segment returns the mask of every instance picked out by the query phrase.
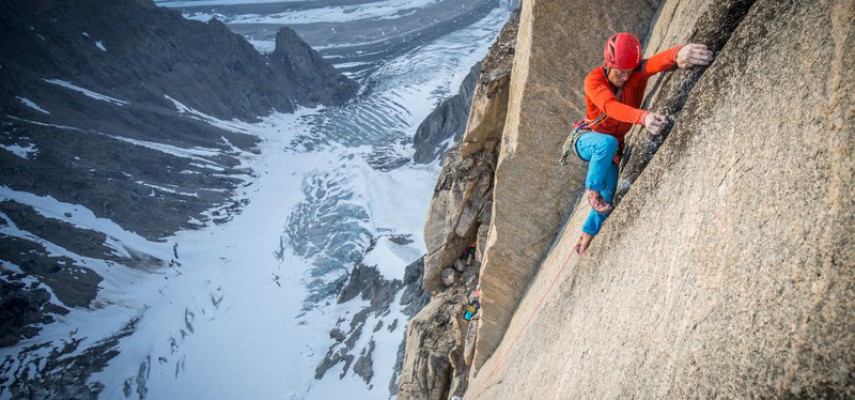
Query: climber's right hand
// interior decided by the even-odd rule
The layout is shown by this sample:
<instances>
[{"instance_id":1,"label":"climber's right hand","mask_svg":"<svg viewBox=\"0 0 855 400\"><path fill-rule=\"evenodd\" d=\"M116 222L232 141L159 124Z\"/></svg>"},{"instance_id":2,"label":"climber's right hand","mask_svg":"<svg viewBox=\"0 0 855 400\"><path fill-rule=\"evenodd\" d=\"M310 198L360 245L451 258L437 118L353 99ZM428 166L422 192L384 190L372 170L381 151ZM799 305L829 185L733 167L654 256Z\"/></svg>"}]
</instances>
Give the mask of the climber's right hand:
<instances>
[{"instance_id":1,"label":"climber's right hand","mask_svg":"<svg viewBox=\"0 0 855 400\"><path fill-rule=\"evenodd\" d=\"M659 135L668 122L668 118L663 114L653 112L649 112L644 119L644 126L648 132L649 132L653 135Z\"/></svg>"}]
</instances>

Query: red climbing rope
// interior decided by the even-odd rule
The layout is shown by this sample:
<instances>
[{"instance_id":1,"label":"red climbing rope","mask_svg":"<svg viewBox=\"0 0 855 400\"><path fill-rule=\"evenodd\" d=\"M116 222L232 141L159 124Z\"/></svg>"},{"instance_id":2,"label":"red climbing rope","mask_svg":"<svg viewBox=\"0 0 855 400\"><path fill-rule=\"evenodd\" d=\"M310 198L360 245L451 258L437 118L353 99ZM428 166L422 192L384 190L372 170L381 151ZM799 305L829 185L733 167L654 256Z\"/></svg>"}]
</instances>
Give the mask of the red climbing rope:
<instances>
[{"instance_id":1,"label":"red climbing rope","mask_svg":"<svg viewBox=\"0 0 855 400\"><path fill-rule=\"evenodd\" d=\"M487 377L477 387L476 393L480 393L481 388L490 381L496 371L501 364L507 354L512 350L519 339L527 329L534 316L537 314L547 296L552 289L572 257L575 251L571 249L570 253L562 266L553 279L550 285L544 293L537 305L524 324L520 329L509 346L497 361Z\"/></svg>"}]
</instances>

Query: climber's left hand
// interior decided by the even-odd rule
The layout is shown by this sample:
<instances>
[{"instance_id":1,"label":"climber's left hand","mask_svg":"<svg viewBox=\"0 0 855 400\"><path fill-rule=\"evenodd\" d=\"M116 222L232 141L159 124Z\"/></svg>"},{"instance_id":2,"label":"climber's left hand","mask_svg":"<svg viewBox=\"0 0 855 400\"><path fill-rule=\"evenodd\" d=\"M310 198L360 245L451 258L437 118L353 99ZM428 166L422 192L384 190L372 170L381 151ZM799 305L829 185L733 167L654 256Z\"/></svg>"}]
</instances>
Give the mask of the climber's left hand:
<instances>
[{"instance_id":1,"label":"climber's left hand","mask_svg":"<svg viewBox=\"0 0 855 400\"><path fill-rule=\"evenodd\" d=\"M677 65L681 68L689 68L695 66L702 66L709 65L713 60L713 52L708 49L706 45L693 43L684 46L680 49L677 55Z\"/></svg>"}]
</instances>

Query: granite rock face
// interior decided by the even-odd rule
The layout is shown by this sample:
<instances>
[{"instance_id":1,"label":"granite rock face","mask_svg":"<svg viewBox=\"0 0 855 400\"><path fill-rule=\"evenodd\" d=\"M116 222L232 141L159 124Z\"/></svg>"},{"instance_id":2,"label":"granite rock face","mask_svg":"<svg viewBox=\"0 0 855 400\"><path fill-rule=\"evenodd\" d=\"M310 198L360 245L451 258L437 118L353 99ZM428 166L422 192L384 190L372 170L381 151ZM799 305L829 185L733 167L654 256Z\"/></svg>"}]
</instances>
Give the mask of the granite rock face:
<instances>
[{"instance_id":1,"label":"granite rock face","mask_svg":"<svg viewBox=\"0 0 855 400\"><path fill-rule=\"evenodd\" d=\"M507 330L506 338L471 381L466 400L520 398L534 399L575 398L728 398L839 399L855 397L855 214L855 108L850 96L855 86L855 3L848 1L756 1L745 6L737 24L718 50L716 60L693 83L675 115L675 124L582 258L570 253L589 208L580 202L545 259ZM740 13L720 12L739 2L667 1L662 4L658 21L651 30L664 46L691 41L729 25L727 20L708 19L711 15L734 16ZM670 107L682 86L662 83L649 108ZM694 80L677 72L670 80ZM485 289L485 302L493 294Z\"/></svg>"},{"instance_id":2,"label":"granite rock face","mask_svg":"<svg viewBox=\"0 0 855 400\"><path fill-rule=\"evenodd\" d=\"M483 313L473 368L476 372L498 345L518 304L564 219L569 215L581 190L586 165L577 159L568 169L557 167L562 145L572 123L584 117L583 81L588 72L602 62L602 46L612 33L620 31L632 32L643 38L655 10L655 5L648 2L628 1L605 2L534 0L524 2L511 77L509 104L496 168L491 221L485 245L481 280ZM602 22L592 24L585 21Z\"/></svg>"},{"instance_id":3,"label":"granite rock face","mask_svg":"<svg viewBox=\"0 0 855 400\"><path fill-rule=\"evenodd\" d=\"M477 340L479 314L475 314L474 319L468 323L463 318L464 308L476 298L474 291L477 285L477 273L481 264L472 259L463 274L446 289L429 298L430 302L409 321L403 354L398 393L398 399L404 400L427 399L446 399L452 396L462 396L468 387L470 369L474 344Z\"/></svg>"},{"instance_id":4,"label":"granite rock face","mask_svg":"<svg viewBox=\"0 0 855 400\"><path fill-rule=\"evenodd\" d=\"M457 313L462 307L456 295L450 291L446 291L432 298L430 303L408 322L405 359L399 385L398 398L403 400L416 399L444 400L449 398L449 391L456 366L454 360L460 358L457 349L463 346L463 337Z\"/></svg>"},{"instance_id":5,"label":"granite rock face","mask_svg":"<svg viewBox=\"0 0 855 400\"><path fill-rule=\"evenodd\" d=\"M452 265L473 241L477 241L479 250L485 239L485 231L480 228L489 225L494 174L499 141L504 124L511 67L519 13L514 13L483 61L480 76L476 86L466 130L460 141L453 146L446 155L425 223L425 235L426 247L424 289L429 292L444 290L440 275L443 269Z\"/></svg>"},{"instance_id":6,"label":"granite rock face","mask_svg":"<svg viewBox=\"0 0 855 400\"><path fill-rule=\"evenodd\" d=\"M477 338L477 313L474 322L467 324L462 320L464 307L475 298L480 268L481 250L490 221L493 173L504 122L519 14L514 12L481 64L481 68L465 133L446 155L428 215L425 230L427 253L424 259L424 290L433 294L430 303L409 322L404 360L398 395L398 400L433 399L446 399L452 396L462 396L467 389L472 356ZM474 241L478 244L474 250L467 250Z\"/></svg>"},{"instance_id":7,"label":"granite rock face","mask_svg":"<svg viewBox=\"0 0 855 400\"><path fill-rule=\"evenodd\" d=\"M715 2L698 1L688 2L664 1L645 48L645 56L649 57L672 46L676 43L703 43L716 53L722 48L745 16L756 0L731 0ZM634 126L627 136L621 168L621 175L616 196L616 205L629 190L635 180L654 156L657 150L668 136L673 124L674 117L679 114L694 86L707 68L699 67L690 69L680 69L659 75L650 81L645 101L641 108L649 109L651 104L655 105L654 110L670 116L672 123L664 129L660 135L652 136L647 133L642 126Z\"/></svg>"}]
</instances>

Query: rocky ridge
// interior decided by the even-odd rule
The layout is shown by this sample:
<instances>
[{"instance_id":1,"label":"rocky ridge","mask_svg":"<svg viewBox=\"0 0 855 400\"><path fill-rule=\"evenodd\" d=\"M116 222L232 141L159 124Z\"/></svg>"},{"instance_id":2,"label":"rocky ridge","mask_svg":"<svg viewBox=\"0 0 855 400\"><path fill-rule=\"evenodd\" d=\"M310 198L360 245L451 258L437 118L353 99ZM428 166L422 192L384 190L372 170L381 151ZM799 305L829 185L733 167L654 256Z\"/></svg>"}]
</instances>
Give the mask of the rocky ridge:
<instances>
[{"instance_id":1,"label":"rocky ridge","mask_svg":"<svg viewBox=\"0 0 855 400\"><path fill-rule=\"evenodd\" d=\"M340 21L332 21L327 18L314 21L304 19L288 21L287 25L292 28L310 45L319 49L325 58L336 64L339 69L358 80L370 78L373 71L399 54L404 54L434 41L451 32L479 21L498 7L506 8L510 12L520 0L439 0L425 3L409 9L403 9L391 18L368 18L362 19L344 18ZM328 0L298 0L293 1L254 3L204 3L197 5L192 2L164 2L164 6L180 8L185 15L194 19L201 15L215 15L228 24L233 31L258 41L269 41L276 33L277 21L247 21L246 15L277 15L282 16L312 9L334 8L338 6L351 6L353 11L362 5L374 7L378 1ZM391 4L395 9L402 4Z\"/></svg>"},{"instance_id":2,"label":"rocky ridge","mask_svg":"<svg viewBox=\"0 0 855 400\"><path fill-rule=\"evenodd\" d=\"M406 267L403 281L396 279L389 280L384 278L375 267L359 264L354 267L337 300L339 304L350 301L358 297L369 302L368 306L362 309L349 319L342 318L328 334L333 341L324 358L315 370L315 379L321 379L334 367L341 365L340 377L344 377L351 368L359 376L372 387L376 384L372 381L374 374L372 358L375 344L372 339L365 351L359 353L355 347L357 341L370 329L376 332L382 329L392 331L404 321L393 320L386 325L381 318L375 326L366 326L367 320L370 316L380 317L388 315L394 299L401 292L400 304L404 313L408 318L412 317L427 304L430 296L421 289L423 270L423 259L419 259ZM401 342L393 376L388 386L390 395L395 395L398 391L397 381L403 367L404 342Z\"/></svg>"},{"instance_id":3,"label":"rocky ridge","mask_svg":"<svg viewBox=\"0 0 855 400\"><path fill-rule=\"evenodd\" d=\"M277 31L277 50L267 55L260 54L241 36L231 32L226 25L215 19L207 23L186 20L176 11L154 6L152 1L124 0L106 3L91 0L47 1L25 4L8 0L2 2L4 39L0 52L4 72L0 81L4 89L2 98L4 107L14 107L17 102L13 96L26 96L50 112L61 105L49 103L47 86L43 79L65 80L85 88L120 100L174 110L174 104L164 94L191 108L222 119L253 120L274 110L289 112L296 106L340 105L356 94L357 85L342 76L287 28Z\"/></svg>"},{"instance_id":4,"label":"rocky ridge","mask_svg":"<svg viewBox=\"0 0 855 400\"><path fill-rule=\"evenodd\" d=\"M433 295L430 303L408 322L405 361L400 380L399 399L445 399L452 395L461 395L465 392L476 338L478 318L466 325L461 318L463 309L474 297L472 292L477 288L481 254L490 218L493 177L500 139L505 116L519 15L518 11L511 14L509 20L482 63L465 132L458 142L446 153L425 226L427 253L424 259L424 290ZM472 242L476 242L476 250L468 262L460 257Z\"/></svg>"}]
</instances>

